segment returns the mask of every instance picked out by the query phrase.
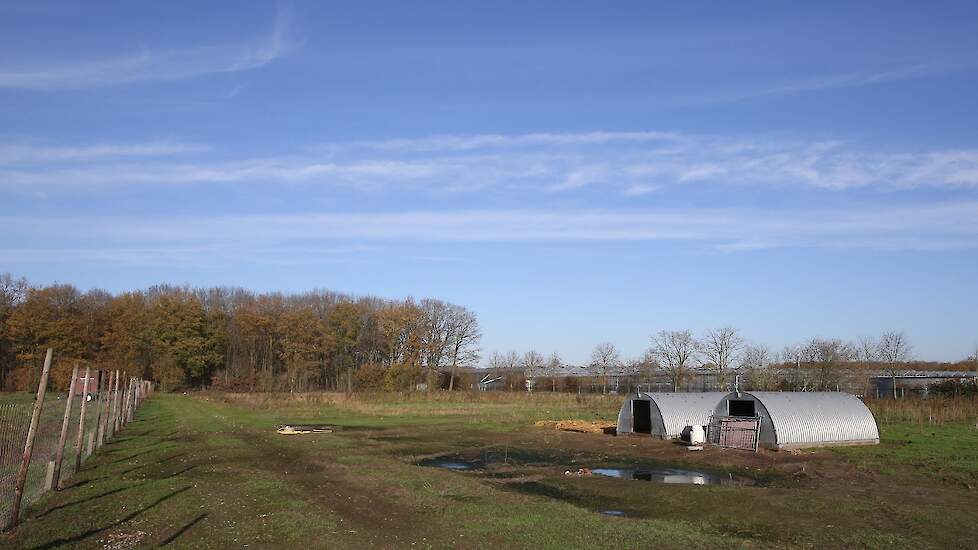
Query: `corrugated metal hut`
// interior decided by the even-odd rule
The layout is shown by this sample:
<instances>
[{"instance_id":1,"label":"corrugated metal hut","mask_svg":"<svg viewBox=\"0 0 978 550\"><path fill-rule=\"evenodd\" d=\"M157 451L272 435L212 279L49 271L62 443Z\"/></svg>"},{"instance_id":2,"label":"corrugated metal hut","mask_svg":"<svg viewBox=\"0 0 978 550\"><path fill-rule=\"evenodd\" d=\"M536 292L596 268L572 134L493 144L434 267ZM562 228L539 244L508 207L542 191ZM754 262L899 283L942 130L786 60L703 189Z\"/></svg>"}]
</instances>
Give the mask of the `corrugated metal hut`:
<instances>
[{"instance_id":1,"label":"corrugated metal hut","mask_svg":"<svg viewBox=\"0 0 978 550\"><path fill-rule=\"evenodd\" d=\"M743 417L760 417L758 443L763 447L782 449L844 445L879 444L879 432L874 416L861 400L850 394L839 392L732 392L725 395L716 406L714 414L718 417L724 416Z\"/></svg>"},{"instance_id":2,"label":"corrugated metal hut","mask_svg":"<svg viewBox=\"0 0 978 550\"><path fill-rule=\"evenodd\" d=\"M629 397L622 406L618 417L617 434L646 434L665 439L680 438L687 426L702 425L707 426L718 402L726 396L726 392L676 393L643 392Z\"/></svg>"}]
</instances>

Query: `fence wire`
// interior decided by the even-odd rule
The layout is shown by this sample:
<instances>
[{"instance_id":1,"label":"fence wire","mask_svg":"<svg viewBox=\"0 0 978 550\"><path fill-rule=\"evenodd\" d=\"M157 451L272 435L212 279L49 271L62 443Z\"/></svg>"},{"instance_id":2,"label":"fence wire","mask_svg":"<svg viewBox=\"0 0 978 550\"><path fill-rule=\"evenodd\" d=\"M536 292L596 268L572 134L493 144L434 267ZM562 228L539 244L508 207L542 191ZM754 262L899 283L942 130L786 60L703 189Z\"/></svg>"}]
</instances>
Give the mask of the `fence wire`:
<instances>
[{"instance_id":1,"label":"fence wire","mask_svg":"<svg viewBox=\"0 0 978 550\"><path fill-rule=\"evenodd\" d=\"M75 473L79 423L84 395L69 396L69 392L54 394L49 393L45 397L35 434L33 450L24 487L21 511L38 501L47 490L60 482L63 488ZM26 394L0 394L0 530L13 524L12 509L15 496L17 476L21 466L34 406L33 400ZM112 423L108 416L114 400L118 408L124 406L125 384L121 384L118 399L103 387L101 393L91 388L85 412L84 430L80 442L82 463L99 445L99 427L105 425L103 437L106 441L112 434ZM65 409L68 399L72 400L59 480L48 481L49 468L53 469L60 440Z\"/></svg>"},{"instance_id":2,"label":"fence wire","mask_svg":"<svg viewBox=\"0 0 978 550\"><path fill-rule=\"evenodd\" d=\"M2 403L0 407L0 527L8 526L14 498L16 478L21 462L32 412L32 404L14 403Z\"/></svg>"}]
</instances>

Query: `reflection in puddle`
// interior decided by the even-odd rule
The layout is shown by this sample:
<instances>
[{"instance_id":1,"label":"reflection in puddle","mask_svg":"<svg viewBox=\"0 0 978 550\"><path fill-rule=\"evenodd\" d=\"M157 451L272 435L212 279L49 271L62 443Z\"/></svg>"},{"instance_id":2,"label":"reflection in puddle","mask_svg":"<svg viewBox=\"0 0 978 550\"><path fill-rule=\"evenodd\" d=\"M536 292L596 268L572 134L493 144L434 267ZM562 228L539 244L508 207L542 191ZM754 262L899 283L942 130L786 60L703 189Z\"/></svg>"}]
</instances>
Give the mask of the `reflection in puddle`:
<instances>
[{"instance_id":1,"label":"reflection in puddle","mask_svg":"<svg viewBox=\"0 0 978 550\"><path fill-rule=\"evenodd\" d=\"M476 460L470 461L466 461L459 459L447 459L440 456L435 458L420 461L416 464L422 466L440 468L458 471L467 471L481 469L485 467L484 463Z\"/></svg>"},{"instance_id":2,"label":"reflection in puddle","mask_svg":"<svg viewBox=\"0 0 978 550\"><path fill-rule=\"evenodd\" d=\"M625 511L614 509L603 509L598 511L602 514L617 517L625 517L626 515Z\"/></svg>"},{"instance_id":3,"label":"reflection in puddle","mask_svg":"<svg viewBox=\"0 0 978 550\"><path fill-rule=\"evenodd\" d=\"M555 456L518 449L509 449L501 451L494 450L475 454L453 454L436 456L418 461L417 465L460 471L478 471L488 477L499 477L501 471L508 478L513 469L505 466L517 466L520 471L544 468L549 469L566 462ZM756 480L726 473L676 468L654 464L643 463L620 467L578 468L576 476L581 477L600 476L626 480L638 480L669 484L720 485L754 485ZM574 476L573 470L564 470L565 476Z\"/></svg>"},{"instance_id":4,"label":"reflection in puddle","mask_svg":"<svg viewBox=\"0 0 978 550\"><path fill-rule=\"evenodd\" d=\"M437 461L430 464L425 464L427 465L442 468L454 470L470 470L475 469L475 465L470 463Z\"/></svg>"},{"instance_id":5,"label":"reflection in puddle","mask_svg":"<svg viewBox=\"0 0 978 550\"><path fill-rule=\"evenodd\" d=\"M554 456L520 449L506 449L499 450L488 450L477 455L469 454L457 454L443 455L419 461L415 464L422 466L442 468L454 470L484 470L489 464L508 465L537 466L548 466L554 463Z\"/></svg>"},{"instance_id":6,"label":"reflection in puddle","mask_svg":"<svg viewBox=\"0 0 978 550\"><path fill-rule=\"evenodd\" d=\"M590 471L595 475L631 480L653 481L661 483L674 484L718 485L727 480L723 476L699 471L668 468L597 468Z\"/></svg>"}]
</instances>

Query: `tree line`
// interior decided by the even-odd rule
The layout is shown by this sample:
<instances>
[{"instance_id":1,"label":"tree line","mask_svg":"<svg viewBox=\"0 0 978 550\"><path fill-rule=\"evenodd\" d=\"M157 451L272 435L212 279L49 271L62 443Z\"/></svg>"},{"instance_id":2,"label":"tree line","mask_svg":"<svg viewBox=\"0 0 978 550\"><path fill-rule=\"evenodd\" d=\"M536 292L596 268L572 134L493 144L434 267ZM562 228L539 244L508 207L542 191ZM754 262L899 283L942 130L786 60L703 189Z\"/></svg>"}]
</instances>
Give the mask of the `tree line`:
<instances>
[{"instance_id":1,"label":"tree line","mask_svg":"<svg viewBox=\"0 0 978 550\"><path fill-rule=\"evenodd\" d=\"M405 390L426 382L428 389L443 386L452 390L457 382L456 370L478 364L481 334L477 316L465 307L436 299L398 300L351 296L323 289L299 294L257 293L238 288L198 288L164 285L114 295L99 289L82 292L69 284L34 285L23 279L0 273L0 389L19 390L36 387L46 348L53 347L57 353L51 376L53 388L66 389L73 364L123 371L157 382L166 391L188 387L214 386L239 391L285 391L377 389Z\"/></svg>"}]
</instances>

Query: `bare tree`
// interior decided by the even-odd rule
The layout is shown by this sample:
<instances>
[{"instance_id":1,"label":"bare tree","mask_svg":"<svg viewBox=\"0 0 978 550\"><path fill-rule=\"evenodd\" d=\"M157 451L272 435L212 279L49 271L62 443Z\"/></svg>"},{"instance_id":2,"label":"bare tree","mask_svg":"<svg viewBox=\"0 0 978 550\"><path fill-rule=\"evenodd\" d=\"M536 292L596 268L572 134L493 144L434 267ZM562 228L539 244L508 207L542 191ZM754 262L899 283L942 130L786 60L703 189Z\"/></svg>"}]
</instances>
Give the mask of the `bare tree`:
<instances>
[{"instance_id":1,"label":"bare tree","mask_svg":"<svg viewBox=\"0 0 978 550\"><path fill-rule=\"evenodd\" d=\"M447 318L448 331L448 342L451 365L449 391L453 390L458 365L467 366L478 363L479 357L481 334L479 325L474 313L461 306L452 306L449 310Z\"/></svg>"},{"instance_id":2,"label":"bare tree","mask_svg":"<svg viewBox=\"0 0 978 550\"><path fill-rule=\"evenodd\" d=\"M544 366L544 375L550 378L552 383L552 392L556 392L556 382L561 370L563 369L563 363L560 356L557 352L553 352L547 360Z\"/></svg>"},{"instance_id":3,"label":"bare tree","mask_svg":"<svg viewBox=\"0 0 978 550\"><path fill-rule=\"evenodd\" d=\"M604 342L595 346L592 352L589 368L593 376L602 377L603 381L602 385L603 393L607 393L607 378L613 371L621 366L621 359L615 345L609 342Z\"/></svg>"},{"instance_id":4,"label":"bare tree","mask_svg":"<svg viewBox=\"0 0 978 550\"><path fill-rule=\"evenodd\" d=\"M449 304L438 300L426 299L421 301L420 306L423 313L424 324L422 354L422 361L426 369L426 390L429 395L434 386L436 373L442 366L445 361L449 344Z\"/></svg>"},{"instance_id":5,"label":"bare tree","mask_svg":"<svg viewBox=\"0 0 978 550\"><path fill-rule=\"evenodd\" d=\"M838 339L829 339L813 338L801 349L801 361L809 366L813 370L814 378L809 378L813 388L803 387L803 391L808 390L827 390L838 387L842 379L842 370L845 364L853 360L858 356L855 346Z\"/></svg>"},{"instance_id":6,"label":"bare tree","mask_svg":"<svg viewBox=\"0 0 978 550\"><path fill-rule=\"evenodd\" d=\"M769 348L763 345L756 344L745 346L740 358L740 365L748 374L748 378L751 384L752 389L765 390L773 390L778 388L778 378L777 374L771 367L772 354Z\"/></svg>"},{"instance_id":7,"label":"bare tree","mask_svg":"<svg viewBox=\"0 0 978 550\"><path fill-rule=\"evenodd\" d=\"M767 368L771 361L771 352L768 347L760 344L752 344L744 347L743 352L740 357L740 366L745 369L758 369Z\"/></svg>"},{"instance_id":8,"label":"bare tree","mask_svg":"<svg viewBox=\"0 0 978 550\"><path fill-rule=\"evenodd\" d=\"M699 344L689 330L671 331L663 330L652 337L652 344L650 351L659 361L660 367L669 375L674 387L674 391L678 392L680 383L688 374L696 360Z\"/></svg>"},{"instance_id":9,"label":"bare tree","mask_svg":"<svg viewBox=\"0 0 978 550\"><path fill-rule=\"evenodd\" d=\"M542 373L545 363L544 356L535 350L528 350L523 356L521 364L524 370L524 375L528 381L533 380ZM527 384L527 391L531 390L530 384Z\"/></svg>"},{"instance_id":10,"label":"bare tree","mask_svg":"<svg viewBox=\"0 0 978 550\"><path fill-rule=\"evenodd\" d=\"M912 347L906 335L901 331L888 331L882 335L878 344L878 357L880 361L886 365L886 372L890 375L892 388L893 398L897 397L896 377L897 375L897 366L909 360L911 355Z\"/></svg>"},{"instance_id":11,"label":"bare tree","mask_svg":"<svg viewBox=\"0 0 978 550\"><path fill-rule=\"evenodd\" d=\"M497 351L493 351L490 355L488 359L487 366L490 370L494 372L504 368L504 355Z\"/></svg>"},{"instance_id":12,"label":"bare tree","mask_svg":"<svg viewBox=\"0 0 978 550\"><path fill-rule=\"evenodd\" d=\"M792 367L786 377L786 381L792 390L797 391L806 391L810 383L808 370L802 368L803 355L802 352L803 346L799 345L791 346L786 344L778 355L778 362Z\"/></svg>"},{"instance_id":13,"label":"bare tree","mask_svg":"<svg viewBox=\"0 0 978 550\"><path fill-rule=\"evenodd\" d=\"M655 372L659 370L659 365L656 359L650 351L646 351L644 355L640 358L631 360L627 362L628 374L635 377L637 384L645 383L651 389Z\"/></svg>"},{"instance_id":14,"label":"bare tree","mask_svg":"<svg viewBox=\"0 0 978 550\"><path fill-rule=\"evenodd\" d=\"M709 330L701 342L701 349L704 356L713 366L717 373L717 380L721 388L725 387L727 373L733 365L737 355L744 346L744 341L737 329L731 327Z\"/></svg>"},{"instance_id":15,"label":"bare tree","mask_svg":"<svg viewBox=\"0 0 978 550\"><path fill-rule=\"evenodd\" d=\"M509 390L512 391L516 385L522 385L524 377L517 375L517 371L520 367L522 360L521 356L515 350L511 350L500 356L500 368L503 369L505 382Z\"/></svg>"},{"instance_id":16,"label":"bare tree","mask_svg":"<svg viewBox=\"0 0 978 550\"><path fill-rule=\"evenodd\" d=\"M860 336L856 343L856 350L858 354L858 358L862 361L869 363L876 362L879 358L878 352L880 343L873 336Z\"/></svg>"}]
</instances>

